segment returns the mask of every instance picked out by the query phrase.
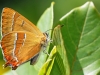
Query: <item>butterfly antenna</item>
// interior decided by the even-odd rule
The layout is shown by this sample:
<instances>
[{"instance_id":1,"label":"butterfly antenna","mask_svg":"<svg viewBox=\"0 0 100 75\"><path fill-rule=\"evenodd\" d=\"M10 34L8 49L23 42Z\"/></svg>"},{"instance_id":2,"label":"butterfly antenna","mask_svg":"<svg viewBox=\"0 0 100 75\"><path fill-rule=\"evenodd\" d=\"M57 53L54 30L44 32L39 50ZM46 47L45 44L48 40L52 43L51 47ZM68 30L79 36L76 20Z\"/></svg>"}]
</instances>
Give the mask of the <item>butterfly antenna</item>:
<instances>
[{"instance_id":1,"label":"butterfly antenna","mask_svg":"<svg viewBox=\"0 0 100 75\"><path fill-rule=\"evenodd\" d=\"M44 32L46 33L51 30L52 30L54 29L50 29Z\"/></svg>"},{"instance_id":2,"label":"butterfly antenna","mask_svg":"<svg viewBox=\"0 0 100 75\"><path fill-rule=\"evenodd\" d=\"M51 29L50 29L44 32L47 33L49 31L54 29L55 28ZM62 27L65 25L60 25Z\"/></svg>"}]
</instances>

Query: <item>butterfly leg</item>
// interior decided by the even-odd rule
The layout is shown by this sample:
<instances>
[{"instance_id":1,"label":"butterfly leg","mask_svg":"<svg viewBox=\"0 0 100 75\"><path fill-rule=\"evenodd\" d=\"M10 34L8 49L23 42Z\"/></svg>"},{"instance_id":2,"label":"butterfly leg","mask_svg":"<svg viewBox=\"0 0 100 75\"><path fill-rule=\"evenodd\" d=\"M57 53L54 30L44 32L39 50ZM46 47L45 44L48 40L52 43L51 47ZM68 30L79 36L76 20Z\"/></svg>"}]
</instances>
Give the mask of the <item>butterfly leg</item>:
<instances>
[{"instance_id":1,"label":"butterfly leg","mask_svg":"<svg viewBox=\"0 0 100 75\"><path fill-rule=\"evenodd\" d=\"M47 45L42 45L42 47L43 53L47 54L49 57L49 53L46 51Z\"/></svg>"},{"instance_id":2,"label":"butterfly leg","mask_svg":"<svg viewBox=\"0 0 100 75\"><path fill-rule=\"evenodd\" d=\"M12 66L12 70L16 70L18 66L14 66L13 68Z\"/></svg>"},{"instance_id":3,"label":"butterfly leg","mask_svg":"<svg viewBox=\"0 0 100 75\"><path fill-rule=\"evenodd\" d=\"M33 57L30 61L30 65L34 65L37 61L39 54L37 54L37 55Z\"/></svg>"},{"instance_id":4,"label":"butterfly leg","mask_svg":"<svg viewBox=\"0 0 100 75\"><path fill-rule=\"evenodd\" d=\"M43 53L47 54L49 57L49 53L45 50L43 50Z\"/></svg>"}]
</instances>

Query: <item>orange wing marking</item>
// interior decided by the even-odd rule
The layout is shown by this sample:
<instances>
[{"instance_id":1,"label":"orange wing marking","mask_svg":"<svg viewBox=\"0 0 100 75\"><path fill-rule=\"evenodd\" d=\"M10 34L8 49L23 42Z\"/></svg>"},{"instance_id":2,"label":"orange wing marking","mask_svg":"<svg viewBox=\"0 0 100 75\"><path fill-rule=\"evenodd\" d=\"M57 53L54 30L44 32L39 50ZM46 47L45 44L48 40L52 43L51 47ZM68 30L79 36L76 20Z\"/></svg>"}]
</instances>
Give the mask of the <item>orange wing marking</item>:
<instances>
[{"instance_id":1,"label":"orange wing marking","mask_svg":"<svg viewBox=\"0 0 100 75\"><path fill-rule=\"evenodd\" d=\"M19 54L21 49L24 45L25 40L26 38L26 34L24 33L17 33L16 39L15 42L15 49L13 50L14 54L13 52L14 56L15 58L17 53L18 54Z\"/></svg>"},{"instance_id":2,"label":"orange wing marking","mask_svg":"<svg viewBox=\"0 0 100 75\"><path fill-rule=\"evenodd\" d=\"M12 50L13 54L12 52L13 56L18 63L18 61L17 56L16 58L14 51L15 53L16 45L17 37L17 33L15 33L15 38L13 51Z\"/></svg>"},{"instance_id":3,"label":"orange wing marking","mask_svg":"<svg viewBox=\"0 0 100 75\"><path fill-rule=\"evenodd\" d=\"M12 32L14 30L14 26L17 19L20 15L15 12L14 13L13 17L12 20L13 18L12 23Z\"/></svg>"}]
</instances>

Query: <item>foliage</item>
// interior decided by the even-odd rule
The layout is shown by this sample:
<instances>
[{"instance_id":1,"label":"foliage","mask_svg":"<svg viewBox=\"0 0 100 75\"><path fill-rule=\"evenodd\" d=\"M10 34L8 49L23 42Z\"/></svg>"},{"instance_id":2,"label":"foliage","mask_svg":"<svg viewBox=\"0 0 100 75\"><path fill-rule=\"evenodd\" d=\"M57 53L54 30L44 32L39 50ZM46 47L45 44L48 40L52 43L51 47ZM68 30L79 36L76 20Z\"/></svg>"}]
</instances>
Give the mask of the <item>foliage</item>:
<instances>
[{"instance_id":1,"label":"foliage","mask_svg":"<svg viewBox=\"0 0 100 75\"><path fill-rule=\"evenodd\" d=\"M92 2L88 2L83 5L74 9L73 9L59 20L58 24L61 24L59 25L58 25L54 28L52 36L53 42L54 47L50 53L50 55L46 61L46 55L42 54L38 62L34 67L29 65L29 63L27 63L19 67L18 70L14 71L11 71L3 75L12 75L16 74L21 75L58 75L96 75L100 73L100 16L98 12L94 6ZM44 31L52 28L53 20L53 4L51 4L51 7L47 9L43 15L42 16L37 25L38 25L41 30ZM63 27L61 26L64 25Z\"/></svg>"}]
</instances>

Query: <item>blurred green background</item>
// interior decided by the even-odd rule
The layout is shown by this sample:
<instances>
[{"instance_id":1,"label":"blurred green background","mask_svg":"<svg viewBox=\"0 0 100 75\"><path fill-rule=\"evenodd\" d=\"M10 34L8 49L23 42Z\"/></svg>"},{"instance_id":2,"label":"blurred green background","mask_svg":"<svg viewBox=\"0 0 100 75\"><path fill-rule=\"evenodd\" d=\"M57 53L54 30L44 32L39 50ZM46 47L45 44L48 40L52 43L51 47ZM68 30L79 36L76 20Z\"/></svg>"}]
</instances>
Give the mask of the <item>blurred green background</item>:
<instances>
[{"instance_id":1,"label":"blurred green background","mask_svg":"<svg viewBox=\"0 0 100 75\"><path fill-rule=\"evenodd\" d=\"M56 2L55 3L54 8L54 25L58 23L59 19L71 10L76 7L78 7L82 5L88 1L90 0L1 0L0 1L0 13L2 12L2 8L7 7L9 7L15 10L24 16L28 19L35 24L36 24L38 20L43 13L50 5L52 1ZM3 60L2 53L0 50L0 75L6 70L8 69L2 69L2 64L4 63ZM100 0L92 0L90 1L94 1L93 2L99 12L100 10ZM1 17L1 13L0 15Z\"/></svg>"},{"instance_id":2,"label":"blurred green background","mask_svg":"<svg viewBox=\"0 0 100 75\"><path fill-rule=\"evenodd\" d=\"M13 8L15 10L23 15L35 24L36 24L39 18L45 10L45 9L49 7L52 1L56 2L55 3L54 8L54 24L56 24L58 22L59 18L60 18L72 9L76 7L80 6L86 2L90 0L0 0L0 13L2 10L2 8L7 7ZM92 0L94 3L97 9L100 10L100 0Z\"/></svg>"}]
</instances>

